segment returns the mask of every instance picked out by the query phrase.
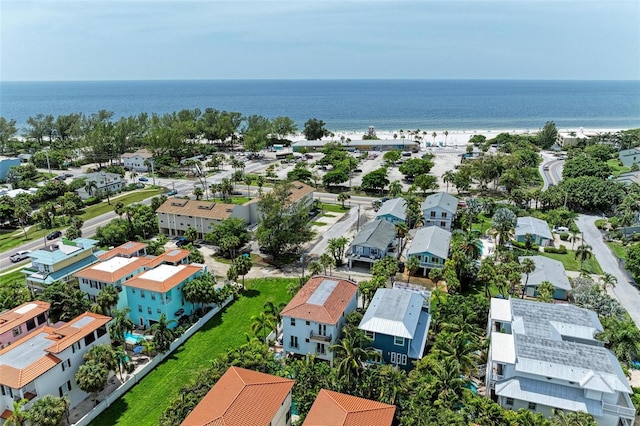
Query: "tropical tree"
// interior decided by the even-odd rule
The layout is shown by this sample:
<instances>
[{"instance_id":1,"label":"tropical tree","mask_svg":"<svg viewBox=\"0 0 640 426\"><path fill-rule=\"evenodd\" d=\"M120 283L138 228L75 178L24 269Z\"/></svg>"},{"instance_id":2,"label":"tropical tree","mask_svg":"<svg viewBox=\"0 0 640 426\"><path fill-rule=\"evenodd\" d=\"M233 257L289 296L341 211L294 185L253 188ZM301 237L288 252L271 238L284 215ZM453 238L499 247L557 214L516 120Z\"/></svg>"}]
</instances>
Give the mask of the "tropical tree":
<instances>
[{"instance_id":1,"label":"tropical tree","mask_svg":"<svg viewBox=\"0 0 640 426\"><path fill-rule=\"evenodd\" d=\"M27 238L27 229L28 220L29 216L32 211L32 207L27 198L23 197L17 197L15 202L14 211L15 215L19 222L23 227L25 239Z\"/></svg>"},{"instance_id":2,"label":"tropical tree","mask_svg":"<svg viewBox=\"0 0 640 426\"><path fill-rule=\"evenodd\" d=\"M482 245L481 241L477 238L475 233L471 232L461 232L456 239L457 248L469 258L475 260L479 259L482 253Z\"/></svg>"},{"instance_id":3,"label":"tropical tree","mask_svg":"<svg viewBox=\"0 0 640 426\"><path fill-rule=\"evenodd\" d=\"M193 191L193 193L196 198L196 200L201 200L204 194L204 192L203 188L199 185L195 185Z\"/></svg>"},{"instance_id":4,"label":"tropical tree","mask_svg":"<svg viewBox=\"0 0 640 426\"><path fill-rule=\"evenodd\" d=\"M420 262L418 258L414 256L410 256L407 261L405 265L407 269L408 275L408 281L410 284L410 279L412 275L413 275L417 272L420 267Z\"/></svg>"},{"instance_id":5,"label":"tropical tree","mask_svg":"<svg viewBox=\"0 0 640 426\"><path fill-rule=\"evenodd\" d=\"M584 261L591 258L593 254L592 252L592 248L589 244L582 243L577 249L575 253L575 257L576 259L580 258L580 269L582 272L583 268Z\"/></svg>"},{"instance_id":6,"label":"tropical tree","mask_svg":"<svg viewBox=\"0 0 640 426\"><path fill-rule=\"evenodd\" d=\"M130 307L126 307L122 309L115 309L111 312L112 320L109 324L109 329L110 335L112 339L121 343L125 341L125 333L133 331L135 329L135 325L129 316L130 311Z\"/></svg>"},{"instance_id":7,"label":"tropical tree","mask_svg":"<svg viewBox=\"0 0 640 426\"><path fill-rule=\"evenodd\" d=\"M536 268L535 262L530 258L524 258L521 263L520 266L520 271L526 275L526 278L525 283L522 289L522 291L521 298L525 298L524 297L530 274L534 272Z\"/></svg>"},{"instance_id":8,"label":"tropical tree","mask_svg":"<svg viewBox=\"0 0 640 426\"><path fill-rule=\"evenodd\" d=\"M399 258L401 254L403 247L403 243L404 239L408 233L409 231L408 225L404 222L397 222L394 226L396 237L399 240L397 257Z\"/></svg>"},{"instance_id":9,"label":"tropical tree","mask_svg":"<svg viewBox=\"0 0 640 426\"><path fill-rule=\"evenodd\" d=\"M265 312L261 312L259 315L251 317L252 324L251 325L251 329L254 334L261 339L262 342L265 342L268 332L272 331L277 325L276 325L273 317Z\"/></svg>"},{"instance_id":10,"label":"tropical tree","mask_svg":"<svg viewBox=\"0 0 640 426\"><path fill-rule=\"evenodd\" d=\"M122 376L124 368L127 364L129 359L129 355L126 352L123 346L117 346L114 350L114 354L117 361L118 367L118 372L121 381L123 380L123 376ZM145 342L149 340L143 339Z\"/></svg>"},{"instance_id":11,"label":"tropical tree","mask_svg":"<svg viewBox=\"0 0 640 426\"><path fill-rule=\"evenodd\" d=\"M401 195L403 191L403 189L402 185L400 181L396 180L397 181L394 181L389 184L388 193L389 197L394 198L395 198Z\"/></svg>"},{"instance_id":12,"label":"tropical tree","mask_svg":"<svg viewBox=\"0 0 640 426\"><path fill-rule=\"evenodd\" d=\"M232 262L232 266L235 270L238 275L242 277L242 289L245 290L245 277L252 268L253 264L251 257L246 255L242 255L235 258Z\"/></svg>"},{"instance_id":13,"label":"tropical tree","mask_svg":"<svg viewBox=\"0 0 640 426\"><path fill-rule=\"evenodd\" d=\"M170 328L172 324L178 323L174 320L167 321L166 315L162 313L158 321L151 326L151 330L153 333L153 340L161 354L169 350L171 344L175 339L175 335L174 331Z\"/></svg>"},{"instance_id":14,"label":"tropical tree","mask_svg":"<svg viewBox=\"0 0 640 426\"><path fill-rule=\"evenodd\" d=\"M58 397L51 395L44 395L35 402L29 410L28 415L30 424L34 426L59 426L63 425L64 419L68 416L68 412L70 405L69 399L65 397Z\"/></svg>"},{"instance_id":15,"label":"tropical tree","mask_svg":"<svg viewBox=\"0 0 640 426\"><path fill-rule=\"evenodd\" d=\"M602 291L606 293L607 287L614 287L617 283L617 279L613 274L605 272L600 278L600 280L602 287Z\"/></svg>"},{"instance_id":16,"label":"tropical tree","mask_svg":"<svg viewBox=\"0 0 640 426\"><path fill-rule=\"evenodd\" d=\"M336 266L340 266L345 262L343 260L346 247L348 243L348 239L345 237L338 237L336 238L332 238L328 240L327 250L333 258Z\"/></svg>"},{"instance_id":17,"label":"tropical tree","mask_svg":"<svg viewBox=\"0 0 640 426\"><path fill-rule=\"evenodd\" d=\"M555 410L554 408L552 417L550 418L551 426L597 426L598 422L594 419L593 415L588 413L582 412L571 412L563 410Z\"/></svg>"},{"instance_id":18,"label":"tropical tree","mask_svg":"<svg viewBox=\"0 0 640 426\"><path fill-rule=\"evenodd\" d=\"M183 292L185 299L194 305L198 303L202 305L214 302L216 298L215 279L211 274L205 273L186 283L183 288Z\"/></svg>"},{"instance_id":19,"label":"tropical tree","mask_svg":"<svg viewBox=\"0 0 640 426\"><path fill-rule=\"evenodd\" d=\"M24 399L14 400L13 403L13 410L11 414L7 419L7 423L10 425L22 426L28 418L28 412L22 409L25 404L30 400L22 398Z\"/></svg>"},{"instance_id":20,"label":"tropical tree","mask_svg":"<svg viewBox=\"0 0 640 426\"><path fill-rule=\"evenodd\" d=\"M348 200L350 197L350 195L349 194L345 192L342 192L337 195L337 201L340 202L343 209L345 208L344 202Z\"/></svg>"},{"instance_id":21,"label":"tropical tree","mask_svg":"<svg viewBox=\"0 0 640 426\"><path fill-rule=\"evenodd\" d=\"M96 181L92 180L85 183L84 189L87 193L90 196L94 195L95 191L98 189L98 185Z\"/></svg>"},{"instance_id":22,"label":"tropical tree","mask_svg":"<svg viewBox=\"0 0 640 426\"><path fill-rule=\"evenodd\" d=\"M321 263L319 261L315 260L309 263L308 267L309 273L311 276L318 275L323 271L323 267Z\"/></svg>"},{"instance_id":23,"label":"tropical tree","mask_svg":"<svg viewBox=\"0 0 640 426\"><path fill-rule=\"evenodd\" d=\"M102 312L108 315L113 307L117 305L119 298L119 294L116 286L108 285L99 291L96 301L101 308L102 308Z\"/></svg>"},{"instance_id":24,"label":"tropical tree","mask_svg":"<svg viewBox=\"0 0 640 426\"><path fill-rule=\"evenodd\" d=\"M612 317L606 317L601 320L604 330L598 337L607 342L605 346L610 349L615 354L617 359L624 363L628 364L633 360L637 359L640 354L640 331L632 320L627 317L620 318Z\"/></svg>"},{"instance_id":25,"label":"tropical tree","mask_svg":"<svg viewBox=\"0 0 640 426\"><path fill-rule=\"evenodd\" d=\"M432 350L433 356L439 359L444 360L448 359L457 361L460 369L462 373L469 377L472 373L476 371L479 359L477 352L480 348L476 343L477 337L472 334L462 331L455 333L443 330L438 337Z\"/></svg>"},{"instance_id":26,"label":"tropical tree","mask_svg":"<svg viewBox=\"0 0 640 426\"><path fill-rule=\"evenodd\" d=\"M492 233L496 240L496 245L502 247L512 236L518 219L513 211L507 208L498 208L492 218Z\"/></svg>"},{"instance_id":27,"label":"tropical tree","mask_svg":"<svg viewBox=\"0 0 640 426\"><path fill-rule=\"evenodd\" d=\"M327 276L327 268L329 268L329 275L331 275L331 267L335 265L335 261L333 257L328 253L324 252L326 253L321 254L319 260L319 261L323 268L324 269L323 274Z\"/></svg>"},{"instance_id":28,"label":"tropical tree","mask_svg":"<svg viewBox=\"0 0 640 426\"><path fill-rule=\"evenodd\" d=\"M107 383L109 370L103 363L92 360L89 360L80 366L75 376L75 379L79 388L85 392L92 394L95 407L97 404L97 399L98 393L104 389Z\"/></svg>"},{"instance_id":29,"label":"tropical tree","mask_svg":"<svg viewBox=\"0 0 640 426\"><path fill-rule=\"evenodd\" d=\"M367 360L372 360L374 361L379 359L379 353L373 348L368 346L371 341L361 330L355 329L345 328L343 337L337 343L330 346L329 350L335 353L335 359L338 376L342 378L347 389L350 387L351 383L359 377L364 369L364 365Z\"/></svg>"},{"instance_id":30,"label":"tropical tree","mask_svg":"<svg viewBox=\"0 0 640 426\"><path fill-rule=\"evenodd\" d=\"M554 288L552 283L548 281L544 281L539 284L537 289L538 295L538 300L542 302L549 303L553 303L553 298Z\"/></svg>"}]
</instances>

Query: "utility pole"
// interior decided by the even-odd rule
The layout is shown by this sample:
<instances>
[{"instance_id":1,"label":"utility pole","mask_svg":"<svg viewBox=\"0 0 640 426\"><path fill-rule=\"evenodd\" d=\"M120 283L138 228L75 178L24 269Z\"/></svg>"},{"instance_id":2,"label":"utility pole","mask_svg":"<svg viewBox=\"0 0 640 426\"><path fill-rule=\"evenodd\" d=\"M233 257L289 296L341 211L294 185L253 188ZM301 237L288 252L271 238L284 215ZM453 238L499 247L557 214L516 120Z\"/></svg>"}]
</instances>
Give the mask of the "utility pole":
<instances>
[{"instance_id":1,"label":"utility pole","mask_svg":"<svg viewBox=\"0 0 640 426\"><path fill-rule=\"evenodd\" d=\"M152 182L154 186L156 185L154 169L154 162L152 158L150 161L151 166L152 178Z\"/></svg>"},{"instance_id":2,"label":"utility pole","mask_svg":"<svg viewBox=\"0 0 640 426\"><path fill-rule=\"evenodd\" d=\"M45 149L45 153L47 162L47 166L49 175L51 174L50 160L49 159L48 153L48 149L49 148Z\"/></svg>"},{"instance_id":3,"label":"utility pole","mask_svg":"<svg viewBox=\"0 0 640 426\"><path fill-rule=\"evenodd\" d=\"M360 209L361 205L359 204L358 205L357 225L357 232L359 232L360 213Z\"/></svg>"}]
</instances>

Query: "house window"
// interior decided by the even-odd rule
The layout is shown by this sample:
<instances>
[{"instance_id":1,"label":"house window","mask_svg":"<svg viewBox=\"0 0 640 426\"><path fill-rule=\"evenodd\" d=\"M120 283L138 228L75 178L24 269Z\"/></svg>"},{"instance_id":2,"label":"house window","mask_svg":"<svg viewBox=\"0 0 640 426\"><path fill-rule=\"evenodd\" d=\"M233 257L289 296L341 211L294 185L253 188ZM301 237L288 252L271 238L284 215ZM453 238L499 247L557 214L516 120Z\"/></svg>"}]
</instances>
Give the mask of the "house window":
<instances>
[{"instance_id":1,"label":"house window","mask_svg":"<svg viewBox=\"0 0 640 426\"><path fill-rule=\"evenodd\" d=\"M89 334L84 338L85 346L88 346L96 340L95 335L93 332Z\"/></svg>"},{"instance_id":2,"label":"house window","mask_svg":"<svg viewBox=\"0 0 640 426\"><path fill-rule=\"evenodd\" d=\"M373 339L375 338L375 336L374 332L370 331L365 331L365 334L368 338Z\"/></svg>"},{"instance_id":3,"label":"house window","mask_svg":"<svg viewBox=\"0 0 640 426\"><path fill-rule=\"evenodd\" d=\"M39 315L38 316L37 318L38 324L42 324L46 322L46 317L44 313Z\"/></svg>"},{"instance_id":4,"label":"house window","mask_svg":"<svg viewBox=\"0 0 640 426\"><path fill-rule=\"evenodd\" d=\"M157 312L159 314L161 314L161 311L158 307Z\"/></svg>"},{"instance_id":5,"label":"house window","mask_svg":"<svg viewBox=\"0 0 640 426\"><path fill-rule=\"evenodd\" d=\"M295 326L296 324L295 325L295 321L296 323L295 318L290 318L290 324L291 326Z\"/></svg>"},{"instance_id":6,"label":"house window","mask_svg":"<svg viewBox=\"0 0 640 426\"><path fill-rule=\"evenodd\" d=\"M19 326L13 329L13 337L15 337L23 333L20 326Z\"/></svg>"},{"instance_id":7,"label":"house window","mask_svg":"<svg viewBox=\"0 0 640 426\"><path fill-rule=\"evenodd\" d=\"M405 339L403 338L405 337L395 336L394 337L394 345L400 346L404 346Z\"/></svg>"},{"instance_id":8,"label":"house window","mask_svg":"<svg viewBox=\"0 0 640 426\"><path fill-rule=\"evenodd\" d=\"M152 309L153 308L149 307L147 309L148 314L152 314Z\"/></svg>"},{"instance_id":9,"label":"house window","mask_svg":"<svg viewBox=\"0 0 640 426\"><path fill-rule=\"evenodd\" d=\"M142 290L140 292L141 297L144 298L145 298L145 292L146 291Z\"/></svg>"},{"instance_id":10,"label":"house window","mask_svg":"<svg viewBox=\"0 0 640 426\"><path fill-rule=\"evenodd\" d=\"M440 223L440 227L445 227L447 226L446 222L442 221Z\"/></svg>"},{"instance_id":11,"label":"house window","mask_svg":"<svg viewBox=\"0 0 640 426\"><path fill-rule=\"evenodd\" d=\"M310 325L310 321L305 321L306 325L309 326Z\"/></svg>"},{"instance_id":12,"label":"house window","mask_svg":"<svg viewBox=\"0 0 640 426\"><path fill-rule=\"evenodd\" d=\"M402 365L406 365L407 363L407 355L405 354L398 354L399 356L399 363Z\"/></svg>"},{"instance_id":13,"label":"house window","mask_svg":"<svg viewBox=\"0 0 640 426\"><path fill-rule=\"evenodd\" d=\"M138 305L138 312L142 312L142 306L140 305Z\"/></svg>"},{"instance_id":14,"label":"house window","mask_svg":"<svg viewBox=\"0 0 640 426\"><path fill-rule=\"evenodd\" d=\"M298 338L299 337L291 335L293 336L290 336L290 346L293 348L299 348L298 339Z\"/></svg>"},{"instance_id":15,"label":"house window","mask_svg":"<svg viewBox=\"0 0 640 426\"><path fill-rule=\"evenodd\" d=\"M529 402L528 405L528 409L532 411L535 411L536 409L536 403Z\"/></svg>"},{"instance_id":16,"label":"house window","mask_svg":"<svg viewBox=\"0 0 640 426\"><path fill-rule=\"evenodd\" d=\"M442 212L441 214L441 218L447 218L447 214L446 212Z\"/></svg>"},{"instance_id":17,"label":"house window","mask_svg":"<svg viewBox=\"0 0 640 426\"><path fill-rule=\"evenodd\" d=\"M505 404L511 406L513 406L514 402L514 399L512 398L506 398L506 400Z\"/></svg>"},{"instance_id":18,"label":"house window","mask_svg":"<svg viewBox=\"0 0 640 426\"><path fill-rule=\"evenodd\" d=\"M326 354L325 345L321 343L316 343L316 353L321 354Z\"/></svg>"},{"instance_id":19,"label":"house window","mask_svg":"<svg viewBox=\"0 0 640 426\"><path fill-rule=\"evenodd\" d=\"M26 323L27 330L29 331L35 328L36 327L35 320L35 319L31 318L33 319L28 320Z\"/></svg>"},{"instance_id":20,"label":"house window","mask_svg":"<svg viewBox=\"0 0 640 426\"><path fill-rule=\"evenodd\" d=\"M108 333L107 332L106 326L100 326L96 331L98 339Z\"/></svg>"},{"instance_id":21,"label":"house window","mask_svg":"<svg viewBox=\"0 0 640 426\"><path fill-rule=\"evenodd\" d=\"M151 300L156 300L156 296L155 293L152 292L151 295Z\"/></svg>"},{"instance_id":22,"label":"house window","mask_svg":"<svg viewBox=\"0 0 640 426\"><path fill-rule=\"evenodd\" d=\"M431 211L430 213L430 217L433 218L437 217L436 216L436 212L435 211Z\"/></svg>"},{"instance_id":23,"label":"house window","mask_svg":"<svg viewBox=\"0 0 640 426\"><path fill-rule=\"evenodd\" d=\"M59 396L62 397L71 391L71 383L72 382L68 381L59 387Z\"/></svg>"},{"instance_id":24,"label":"house window","mask_svg":"<svg viewBox=\"0 0 640 426\"><path fill-rule=\"evenodd\" d=\"M395 352L391 352L390 355L390 363L395 364L397 364L397 353Z\"/></svg>"}]
</instances>

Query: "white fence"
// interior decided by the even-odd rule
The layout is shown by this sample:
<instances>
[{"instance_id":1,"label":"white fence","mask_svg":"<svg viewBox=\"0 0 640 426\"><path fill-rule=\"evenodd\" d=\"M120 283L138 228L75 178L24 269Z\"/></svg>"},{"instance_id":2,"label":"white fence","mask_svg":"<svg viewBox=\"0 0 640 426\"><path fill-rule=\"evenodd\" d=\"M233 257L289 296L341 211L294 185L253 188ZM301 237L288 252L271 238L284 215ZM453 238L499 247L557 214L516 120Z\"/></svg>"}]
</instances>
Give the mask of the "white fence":
<instances>
[{"instance_id":1,"label":"white fence","mask_svg":"<svg viewBox=\"0 0 640 426\"><path fill-rule=\"evenodd\" d=\"M176 349L185 342L224 307L228 305L233 299L233 295L223 302L221 307L216 306L210 311L195 323L182 335L171 344L170 348L167 352L158 354L148 363L138 371L128 376L127 380L83 417L73 425L77 426L83 426L87 425L141 380Z\"/></svg>"}]
</instances>

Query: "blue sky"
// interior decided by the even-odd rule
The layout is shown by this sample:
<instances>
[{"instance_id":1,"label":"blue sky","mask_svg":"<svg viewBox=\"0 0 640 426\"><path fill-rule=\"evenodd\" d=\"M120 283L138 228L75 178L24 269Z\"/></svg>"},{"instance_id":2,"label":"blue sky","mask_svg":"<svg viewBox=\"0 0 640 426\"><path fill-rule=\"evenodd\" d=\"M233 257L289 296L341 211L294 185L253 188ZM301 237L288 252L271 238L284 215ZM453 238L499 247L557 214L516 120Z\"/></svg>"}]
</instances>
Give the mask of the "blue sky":
<instances>
[{"instance_id":1,"label":"blue sky","mask_svg":"<svg viewBox=\"0 0 640 426\"><path fill-rule=\"evenodd\" d=\"M367 78L432 79L640 79L640 1L563 0L547 1L373 1L301 0L289 2L257 1L190 1L0 0L0 80L125 80L148 79L338 79Z\"/></svg>"}]
</instances>

